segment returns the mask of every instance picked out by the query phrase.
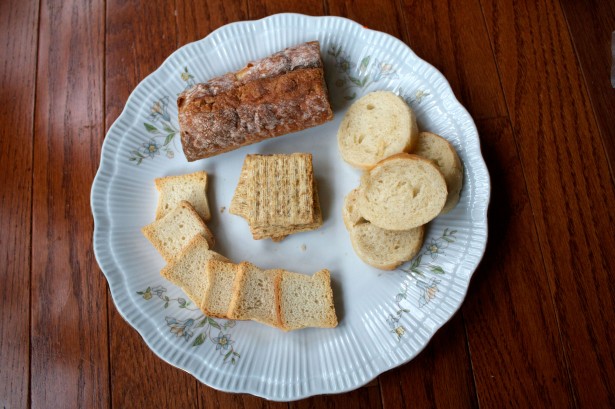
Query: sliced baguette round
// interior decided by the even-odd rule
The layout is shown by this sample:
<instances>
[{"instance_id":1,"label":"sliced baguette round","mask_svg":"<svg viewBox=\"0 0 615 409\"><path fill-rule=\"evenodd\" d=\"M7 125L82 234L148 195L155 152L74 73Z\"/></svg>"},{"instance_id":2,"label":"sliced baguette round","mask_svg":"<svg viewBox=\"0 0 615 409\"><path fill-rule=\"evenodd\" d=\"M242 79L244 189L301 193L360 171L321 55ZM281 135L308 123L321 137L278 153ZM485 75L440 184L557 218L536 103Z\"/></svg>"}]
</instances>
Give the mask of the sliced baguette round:
<instances>
[{"instance_id":1,"label":"sliced baguette round","mask_svg":"<svg viewBox=\"0 0 615 409\"><path fill-rule=\"evenodd\" d=\"M458 203L463 182L463 170L461 162L457 153L451 144L445 139L438 135L428 132L421 132L418 139L418 143L413 152L414 154L433 161L442 173L446 182L448 193L447 199L441 213L446 213L453 209Z\"/></svg>"},{"instance_id":2,"label":"sliced baguette round","mask_svg":"<svg viewBox=\"0 0 615 409\"><path fill-rule=\"evenodd\" d=\"M342 215L345 226L347 230L349 230L356 225L366 221L361 215L358 210L358 196L359 194L358 189L354 189L346 196L344 201L344 205L342 209Z\"/></svg>"},{"instance_id":3,"label":"sliced baguette round","mask_svg":"<svg viewBox=\"0 0 615 409\"><path fill-rule=\"evenodd\" d=\"M415 114L402 98L389 91L376 91L368 94L356 101L349 109L342 120L337 134L339 147L342 158L352 166L363 169L369 169L381 160L397 153L410 151L416 143L419 133Z\"/></svg>"},{"instance_id":4,"label":"sliced baguette round","mask_svg":"<svg viewBox=\"0 0 615 409\"><path fill-rule=\"evenodd\" d=\"M367 222L356 225L349 229L351 243L355 252L360 259L366 263L376 268L384 270L392 270L401 264L413 258L420 250L423 243L425 227L421 226L409 230L397 231L383 229L371 223Z\"/></svg>"},{"instance_id":5,"label":"sliced baguette round","mask_svg":"<svg viewBox=\"0 0 615 409\"><path fill-rule=\"evenodd\" d=\"M431 161L418 156L405 153L401 153L390 157L381 161L372 169L363 174L359 188L358 207L360 214L367 220L379 227L389 230L408 230L426 224L440 213L446 201L448 193L445 180L439 169Z\"/></svg>"}]
</instances>

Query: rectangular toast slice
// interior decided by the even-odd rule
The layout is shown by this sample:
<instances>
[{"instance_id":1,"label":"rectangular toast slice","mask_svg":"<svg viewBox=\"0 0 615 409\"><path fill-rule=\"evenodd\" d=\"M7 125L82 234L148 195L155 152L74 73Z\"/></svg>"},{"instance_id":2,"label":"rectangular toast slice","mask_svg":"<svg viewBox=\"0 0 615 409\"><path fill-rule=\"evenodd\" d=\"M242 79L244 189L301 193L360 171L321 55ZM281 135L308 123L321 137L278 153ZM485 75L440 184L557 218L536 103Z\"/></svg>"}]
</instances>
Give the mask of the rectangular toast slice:
<instances>
[{"instance_id":1,"label":"rectangular toast slice","mask_svg":"<svg viewBox=\"0 0 615 409\"><path fill-rule=\"evenodd\" d=\"M229 261L225 257L209 249L207 242L201 235L196 235L190 242L179 256L167 264L160 272L162 276L176 285L182 288L188 297L192 300L195 305L200 306L208 283L208 277L206 273L206 269L207 261L211 259L225 261Z\"/></svg>"},{"instance_id":2,"label":"rectangular toast slice","mask_svg":"<svg viewBox=\"0 0 615 409\"><path fill-rule=\"evenodd\" d=\"M248 262L241 262L233 287L233 295L227 315L229 319L246 320L254 320L275 327L279 328L281 324L279 312L278 301L276 289L283 270L263 270Z\"/></svg>"},{"instance_id":3,"label":"rectangular toast slice","mask_svg":"<svg viewBox=\"0 0 615 409\"><path fill-rule=\"evenodd\" d=\"M190 203L186 201L180 201L177 207L163 217L142 228L142 232L145 236L154 246L166 261L168 262L177 257L195 236L199 235L205 238L209 246L213 248L214 242L214 236Z\"/></svg>"},{"instance_id":4,"label":"rectangular toast slice","mask_svg":"<svg viewBox=\"0 0 615 409\"><path fill-rule=\"evenodd\" d=\"M233 293L233 286L237 275L239 271L239 265L221 260L210 258L206 263L207 285L204 296L201 302L201 310L208 316L220 318L227 318L227 316Z\"/></svg>"}]
</instances>

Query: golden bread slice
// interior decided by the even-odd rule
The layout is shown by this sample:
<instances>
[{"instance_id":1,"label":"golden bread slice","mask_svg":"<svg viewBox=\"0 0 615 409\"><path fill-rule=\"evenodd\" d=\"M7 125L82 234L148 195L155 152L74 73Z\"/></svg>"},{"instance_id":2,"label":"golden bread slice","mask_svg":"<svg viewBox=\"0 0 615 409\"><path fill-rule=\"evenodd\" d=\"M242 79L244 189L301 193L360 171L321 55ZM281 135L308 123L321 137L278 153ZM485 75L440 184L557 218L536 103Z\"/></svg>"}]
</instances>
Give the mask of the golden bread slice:
<instances>
[{"instance_id":1,"label":"golden bread slice","mask_svg":"<svg viewBox=\"0 0 615 409\"><path fill-rule=\"evenodd\" d=\"M169 176L155 179L155 185L159 193L159 198L156 213L156 219L160 219L177 207L181 201L188 201L204 221L208 221L211 216L208 201L206 196L207 182L207 173L203 171L198 171L193 173L175 176Z\"/></svg>"},{"instance_id":2,"label":"golden bread slice","mask_svg":"<svg viewBox=\"0 0 615 409\"><path fill-rule=\"evenodd\" d=\"M361 215L373 224L386 230L408 230L426 224L440 213L446 201L448 191L443 175L433 162L416 155L401 153L380 161L374 168L364 173L359 187L358 208Z\"/></svg>"},{"instance_id":3,"label":"golden bread slice","mask_svg":"<svg viewBox=\"0 0 615 409\"><path fill-rule=\"evenodd\" d=\"M284 271L282 272L277 291L279 295L281 327L285 330L293 330L308 327L316 327L327 328L336 327L338 323L334 305L329 272L326 268L310 276Z\"/></svg>"},{"instance_id":4,"label":"golden bread slice","mask_svg":"<svg viewBox=\"0 0 615 409\"><path fill-rule=\"evenodd\" d=\"M381 160L398 153L412 151L418 137L419 132L414 112L402 98L390 91L375 91L367 94L352 104L342 120L337 134L339 150L343 159L352 166L362 169L369 169Z\"/></svg>"},{"instance_id":5,"label":"golden bread slice","mask_svg":"<svg viewBox=\"0 0 615 409\"><path fill-rule=\"evenodd\" d=\"M413 153L434 162L443 175L447 185L448 193L447 199L441 213L447 213L455 207L460 198L460 194L463 182L463 169L461 161L457 153L452 145L447 140L440 136L429 132L421 132L418 139L418 143Z\"/></svg>"},{"instance_id":6,"label":"golden bread slice","mask_svg":"<svg viewBox=\"0 0 615 409\"><path fill-rule=\"evenodd\" d=\"M237 275L239 271L239 265L233 263L212 258L206 262L207 286L200 307L205 314L209 316L221 318L227 318L227 316L233 293L233 286Z\"/></svg>"},{"instance_id":7,"label":"golden bread slice","mask_svg":"<svg viewBox=\"0 0 615 409\"><path fill-rule=\"evenodd\" d=\"M162 276L173 283L181 287L188 297L198 306L200 305L206 290L208 283L208 277L206 273L206 269L207 261L211 259L229 261L225 257L209 249L207 241L200 235L196 235L190 242L179 256L167 264L161 271Z\"/></svg>"},{"instance_id":8,"label":"golden bread slice","mask_svg":"<svg viewBox=\"0 0 615 409\"><path fill-rule=\"evenodd\" d=\"M275 327L280 327L281 324L279 315L278 300L276 296L276 287L283 270L263 270L248 262L243 261L239 266L239 271L236 277L233 287L233 294L227 314L228 318L240 320L254 320Z\"/></svg>"},{"instance_id":9,"label":"golden bread slice","mask_svg":"<svg viewBox=\"0 0 615 409\"><path fill-rule=\"evenodd\" d=\"M205 238L211 248L214 244L214 236L190 203L186 201L180 201L177 207L163 217L142 228L142 232L145 236L154 246L167 262L175 259L195 236L200 235Z\"/></svg>"}]
</instances>

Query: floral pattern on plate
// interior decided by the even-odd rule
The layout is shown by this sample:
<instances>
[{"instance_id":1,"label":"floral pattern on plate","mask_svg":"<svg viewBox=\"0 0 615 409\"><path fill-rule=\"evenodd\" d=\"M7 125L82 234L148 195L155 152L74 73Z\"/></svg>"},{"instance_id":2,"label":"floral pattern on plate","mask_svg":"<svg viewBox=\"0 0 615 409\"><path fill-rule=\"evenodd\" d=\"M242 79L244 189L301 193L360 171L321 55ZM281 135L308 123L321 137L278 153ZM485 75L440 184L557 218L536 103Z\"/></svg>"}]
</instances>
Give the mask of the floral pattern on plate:
<instances>
[{"instance_id":1,"label":"floral pattern on plate","mask_svg":"<svg viewBox=\"0 0 615 409\"><path fill-rule=\"evenodd\" d=\"M234 320L226 320L222 323L212 318L202 314L199 314L187 319L180 320L172 316L166 316L165 320L170 332L175 335L178 339L188 342L192 340L191 347L197 347L208 341L212 343L223 358L223 362L229 362L235 365L240 357L240 355L233 346L235 342L232 338L229 329L234 327L236 323ZM176 298L171 298L166 295L167 289L162 286L154 286L142 291L136 291L144 300L148 301L156 297L164 302L163 308L167 309L173 302L177 303L178 308L196 312L201 310L193 307L190 301L180 297ZM195 333L198 333L193 341L192 339Z\"/></svg>"}]
</instances>

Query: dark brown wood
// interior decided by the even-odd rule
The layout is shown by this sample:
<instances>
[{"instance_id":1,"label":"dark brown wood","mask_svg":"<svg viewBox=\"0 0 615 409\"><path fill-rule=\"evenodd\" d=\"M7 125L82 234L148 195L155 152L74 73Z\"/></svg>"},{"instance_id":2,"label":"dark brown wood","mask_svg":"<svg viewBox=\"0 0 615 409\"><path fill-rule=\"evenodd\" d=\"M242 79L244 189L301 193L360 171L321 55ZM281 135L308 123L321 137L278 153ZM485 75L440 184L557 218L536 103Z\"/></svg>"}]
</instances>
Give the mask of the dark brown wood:
<instances>
[{"instance_id":1,"label":"dark brown wood","mask_svg":"<svg viewBox=\"0 0 615 409\"><path fill-rule=\"evenodd\" d=\"M464 325L462 315L459 313L436 334L423 352L416 358L409 363L386 373L380 376L383 408L427 408L431 407L446 408L478 408L472 375L471 364L464 335ZM460 337L463 342L458 342Z\"/></svg>"},{"instance_id":2,"label":"dark brown wood","mask_svg":"<svg viewBox=\"0 0 615 409\"><path fill-rule=\"evenodd\" d=\"M521 7L511 1L498 2L482 0L486 22L491 38L529 195L529 202L538 234L538 241L549 283L548 289L555 307L576 403L584 407L605 407L615 405L615 281L612 274L615 268L615 238L613 234L615 193L598 127L560 5L552 1L528 2Z\"/></svg>"},{"instance_id":3,"label":"dark brown wood","mask_svg":"<svg viewBox=\"0 0 615 409\"><path fill-rule=\"evenodd\" d=\"M246 20L248 15L247 10L247 0L241 0L232 2L220 0L197 1L179 0L176 5L177 13L178 28L177 37L178 45L183 45L187 43L199 40L205 37L216 29L230 22Z\"/></svg>"},{"instance_id":4,"label":"dark brown wood","mask_svg":"<svg viewBox=\"0 0 615 409\"><path fill-rule=\"evenodd\" d=\"M103 77L104 9L102 3L54 1L41 1L38 58L33 168L32 276L31 291L31 404L32 408L70 407L107 408L109 403L106 284L98 268L92 249L93 226L89 200L91 184L97 168L103 132Z\"/></svg>"},{"instance_id":5,"label":"dark brown wood","mask_svg":"<svg viewBox=\"0 0 615 409\"><path fill-rule=\"evenodd\" d=\"M253 409L288 409L288 403L282 402L272 402L252 395L244 394L232 394L221 392L203 385L200 389L200 407L209 409L210 408L223 409L230 408Z\"/></svg>"},{"instance_id":6,"label":"dark brown wood","mask_svg":"<svg viewBox=\"0 0 615 409\"><path fill-rule=\"evenodd\" d=\"M419 56L440 70L449 82L458 99L469 111L474 119L506 117L507 113L505 102L502 96L497 69L491 51L491 47L478 0L461 3L452 1L444 2L428 2L412 0L400 0L400 9L408 12L402 14L402 38L413 50Z\"/></svg>"},{"instance_id":7,"label":"dark brown wood","mask_svg":"<svg viewBox=\"0 0 615 409\"><path fill-rule=\"evenodd\" d=\"M249 0L249 14L251 19L259 19L273 14L282 13L298 13L310 15L321 15L325 14L325 4L323 0L311 0L291 2L283 0Z\"/></svg>"},{"instance_id":8,"label":"dark brown wood","mask_svg":"<svg viewBox=\"0 0 615 409\"><path fill-rule=\"evenodd\" d=\"M344 394L332 395L322 395L313 397L290 403L289 407L292 409L311 409L320 408L335 409L339 408L368 409L378 409L383 407L380 393L379 384L372 383L353 391Z\"/></svg>"},{"instance_id":9,"label":"dark brown wood","mask_svg":"<svg viewBox=\"0 0 615 409\"><path fill-rule=\"evenodd\" d=\"M0 297L2 303L0 310L0 407L26 407L29 401L30 357L30 279L33 124L33 115L35 96L36 62L37 53L38 3L18 1L0 2L0 75L0 173L2 177L0 192Z\"/></svg>"},{"instance_id":10,"label":"dark brown wood","mask_svg":"<svg viewBox=\"0 0 615 409\"><path fill-rule=\"evenodd\" d=\"M108 129L121 112L128 97L132 91L146 76L157 68L177 48L177 37L174 4L164 1L139 1L123 2L112 0L107 2L106 37L106 60L105 85L106 129ZM109 294L110 366L110 383L112 391L112 408L138 408L155 407L176 408L198 407L197 382L193 376L164 362L149 349L139 334L123 320L117 311Z\"/></svg>"},{"instance_id":11,"label":"dark brown wood","mask_svg":"<svg viewBox=\"0 0 615 409\"><path fill-rule=\"evenodd\" d=\"M489 239L484 259L475 273L466 301L462 309L465 318L479 405L487 407L500 407L512 403L522 407L533 407L537 401L548 407L575 407L554 310L550 299L550 289L542 259L527 192L523 182L522 166L518 158L508 117L477 121L484 155L490 172L493 189L489 214ZM496 189L504 185L507 189Z\"/></svg>"},{"instance_id":12,"label":"dark brown wood","mask_svg":"<svg viewBox=\"0 0 615 409\"><path fill-rule=\"evenodd\" d=\"M589 92L589 96L600 130L603 142L610 165L611 174L615 182L615 123L612 119L615 102L615 91L610 82L612 60L611 53L611 39L612 33L615 29L615 2L595 0L582 2L570 0L560 0L566 18L575 50L581 65L584 81Z\"/></svg>"},{"instance_id":13,"label":"dark brown wood","mask_svg":"<svg viewBox=\"0 0 615 409\"><path fill-rule=\"evenodd\" d=\"M328 0L327 3L329 14L349 18L371 29L382 31L392 35L401 39L401 28L402 24L401 19L402 14L398 8L395 0L378 1L364 0Z\"/></svg>"}]
</instances>

